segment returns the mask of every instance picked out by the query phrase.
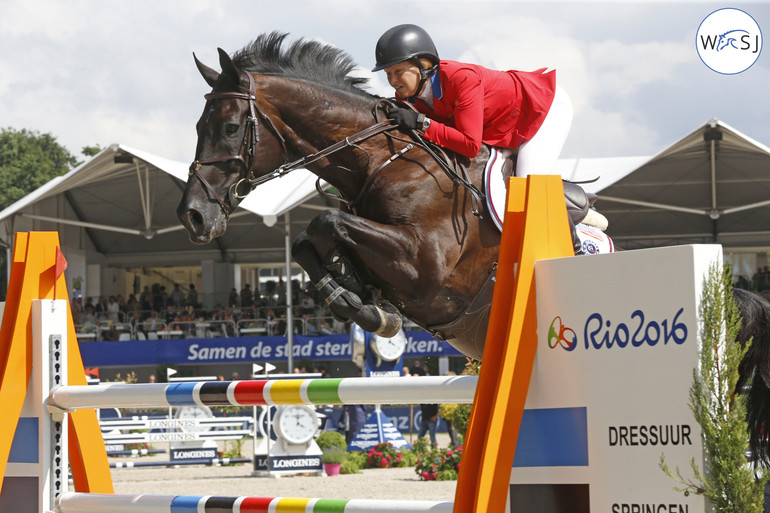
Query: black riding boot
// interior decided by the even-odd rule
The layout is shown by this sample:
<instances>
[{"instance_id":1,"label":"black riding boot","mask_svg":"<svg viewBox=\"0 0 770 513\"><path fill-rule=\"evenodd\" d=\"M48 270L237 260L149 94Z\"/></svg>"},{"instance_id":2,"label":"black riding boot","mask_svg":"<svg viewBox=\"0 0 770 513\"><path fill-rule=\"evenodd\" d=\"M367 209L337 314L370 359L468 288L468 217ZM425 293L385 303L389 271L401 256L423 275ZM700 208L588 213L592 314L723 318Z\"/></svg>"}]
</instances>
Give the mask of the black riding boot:
<instances>
[{"instance_id":1,"label":"black riding boot","mask_svg":"<svg viewBox=\"0 0 770 513\"><path fill-rule=\"evenodd\" d=\"M582 242L578 236L575 224L570 216L568 216L569 223L573 245L575 255L578 256L585 255L585 254L582 248Z\"/></svg>"}]
</instances>

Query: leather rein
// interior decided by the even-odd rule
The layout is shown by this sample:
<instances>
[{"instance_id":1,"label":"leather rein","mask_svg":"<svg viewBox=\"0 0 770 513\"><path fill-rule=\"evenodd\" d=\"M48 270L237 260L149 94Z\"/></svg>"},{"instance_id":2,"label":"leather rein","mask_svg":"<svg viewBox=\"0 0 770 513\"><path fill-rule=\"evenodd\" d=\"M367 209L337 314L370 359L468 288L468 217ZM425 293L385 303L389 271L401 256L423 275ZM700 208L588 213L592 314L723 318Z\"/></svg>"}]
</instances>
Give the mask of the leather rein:
<instances>
[{"instance_id":1,"label":"leather rein","mask_svg":"<svg viewBox=\"0 0 770 513\"><path fill-rule=\"evenodd\" d=\"M249 80L248 90L211 93L204 95L205 100L230 99L246 100L249 105L249 114L243 139L237 154L207 159L196 159L190 164L188 177L196 176L209 194L221 207L227 220L236 204L231 199L239 201L260 184L282 176L294 170L303 168L343 149L353 147L369 155L359 144L374 136L390 131L397 127L397 122L390 119L380 121L317 152L283 164L272 171L257 177L252 168L256 155L256 147L259 141L259 122L260 118L281 143L285 158L288 154L286 142L269 117L259 107L256 101L256 85L252 75L247 73ZM226 196L222 198L199 172L203 165L229 161L236 160L241 162L245 171L237 182L230 187ZM427 152L449 175L452 180L469 191L473 201L473 214L480 216L479 205L483 205L484 196L477 187L470 182L464 169L462 177L448 164L447 159L436 154L418 132L412 131L411 135L417 145ZM412 143L386 161L375 170L377 172L412 148ZM389 100L380 100L372 111L376 120L376 111L381 102L389 103ZM332 197L349 204L357 203L338 196ZM316 183L316 188L322 195L329 195L320 189L320 177ZM244 184L248 189L241 193Z\"/></svg>"}]
</instances>

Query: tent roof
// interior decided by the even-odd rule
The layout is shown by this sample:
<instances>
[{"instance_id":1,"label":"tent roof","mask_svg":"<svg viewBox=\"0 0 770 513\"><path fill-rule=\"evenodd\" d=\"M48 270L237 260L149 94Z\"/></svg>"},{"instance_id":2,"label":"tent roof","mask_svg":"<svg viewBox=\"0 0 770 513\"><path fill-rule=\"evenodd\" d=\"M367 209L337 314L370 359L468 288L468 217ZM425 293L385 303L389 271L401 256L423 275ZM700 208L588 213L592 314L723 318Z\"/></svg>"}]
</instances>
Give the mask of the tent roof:
<instances>
[{"instance_id":1,"label":"tent roof","mask_svg":"<svg viewBox=\"0 0 770 513\"><path fill-rule=\"evenodd\" d=\"M268 263L284 262L285 258L284 224L272 227L277 217L291 211L291 237L296 236L319 209L329 208L330 202L319 196L315 188L316 177L306 170L299 170L262 185L242 202L231 217L226 234L208 244L200 246L192 244L176 216L175 210L187 179L188 165L116 143L63 176L57 177L0 212L0 221L13 222L15 216L36 221L35 229L60 229L53 222L86 228L90 248L103 254L111 265L119 266L140 265L199 265L202 259L225 260L229 262Z\"/></svg>"},{"instance_id":2,"label":"tent roof","mask_svg":"<svg viewBox=\"0 0 770 513\"><path fill-rule=\"evenodd\" d=\"M618 246L629 249L645 247L693 243L719 243L730 249L752 248L757 250L770 248L770 148L752 139L719 120L714 118L627 174L602 188L597 208L609 218L609 231Z\"/></svg>"}]
</instances>

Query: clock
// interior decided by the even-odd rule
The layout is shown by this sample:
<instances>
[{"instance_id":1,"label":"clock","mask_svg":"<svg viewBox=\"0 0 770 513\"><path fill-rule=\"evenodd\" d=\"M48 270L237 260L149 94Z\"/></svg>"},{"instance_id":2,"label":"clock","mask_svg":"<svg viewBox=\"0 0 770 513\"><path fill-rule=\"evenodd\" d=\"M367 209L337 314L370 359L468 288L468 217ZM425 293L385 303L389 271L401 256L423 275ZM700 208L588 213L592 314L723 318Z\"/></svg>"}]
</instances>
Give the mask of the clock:
<instances>
[{"instance_id":1,"label":"clock","mask_svg":"<svg viewBox=\"0 0 770 513\"><path fill-rule=\"evenodd\" d=\"M375 354L380 360L387 361L395 361L399 359L405 350L407 341L404 331L400 330L394 337L388 338L381 337L373 334L371 338L370 345Z\"/></svg>"},{"instance_id":2,"label":"clock","mask_svg":"<svg viewBox=\"0 0 770 513\"><path fill-rule=\"evenodd\" d=\"M278 413L274 423L274 427L278 435L290 444L298 445L305 444L313 439L320 425L315 411L307 405L291 405L289 406L284 406Z\"/></svg>"},{"instance_id":3,"label":"clock","mask_svg":"<svg viewBox=\"0 0 770 513\"><path fill-rule=\"evenodd\" d=\"M210 409L206 406L183 406L178 409L175 415L175 418L183 420L191 420L212 419L214 416ZM187 432L204 432L212 429L211 425L201 425L197 423L191 426L184 426L180 427L181 430Z\"/></svg>"}]
</instances>

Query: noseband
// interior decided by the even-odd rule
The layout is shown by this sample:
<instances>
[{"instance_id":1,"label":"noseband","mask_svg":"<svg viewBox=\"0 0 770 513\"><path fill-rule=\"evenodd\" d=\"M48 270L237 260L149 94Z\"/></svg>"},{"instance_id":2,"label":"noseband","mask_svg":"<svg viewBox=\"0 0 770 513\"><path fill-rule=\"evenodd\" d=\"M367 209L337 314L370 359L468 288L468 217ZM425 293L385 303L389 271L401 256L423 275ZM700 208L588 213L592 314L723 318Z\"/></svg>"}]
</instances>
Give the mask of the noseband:
<instances>
[{"instance_id":1,"label":"noseband","mask_svg":"<svg viewBox=\"0 0 770 513\"><path fill-rule=\"evenodd\" d=\"M287 153L285 141L268 116L261 110L256 102L256 85L252 75L247 73L249 81L248 90L224 92L214 92L204 95L205 100L230 99L239 99L248 101L249 107L249 113L243 137L238 153L231 155L202 160L194 159L189 168L188 177L194 176L198 178L211 197L217 201L228 220L231 211L235 206L229 199L242 200L246 194L238 194L238 188L244 182L250 182L254 180L252 167L256 156L256 147L259 142L259 135L258 131L260 118L281 143L285 157ZM242 162L244 171L239 179L229 190L227 196L223 199L199 172L202 166L226 161L235 160ZM245 192L251 192L252 188Z\"/></svg>"}]
</instances>

